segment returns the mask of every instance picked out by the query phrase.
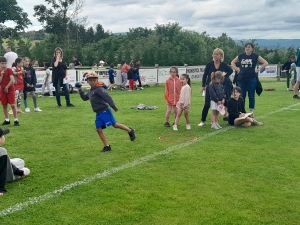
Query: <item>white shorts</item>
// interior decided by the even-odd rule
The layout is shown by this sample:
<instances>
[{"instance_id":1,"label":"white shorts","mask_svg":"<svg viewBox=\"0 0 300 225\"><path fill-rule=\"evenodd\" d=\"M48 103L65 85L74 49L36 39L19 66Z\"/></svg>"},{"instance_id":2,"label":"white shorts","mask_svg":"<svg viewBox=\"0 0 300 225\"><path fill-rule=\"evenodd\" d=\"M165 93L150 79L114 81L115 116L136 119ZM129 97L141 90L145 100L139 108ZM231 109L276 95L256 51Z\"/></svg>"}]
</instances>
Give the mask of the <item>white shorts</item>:
<instances>
[{"instance_id":1,"label":"white shorts","mask_svg":"<svg viewBox=\"0 0 300 225\"><path fill-rule=\"evenodd\" d=\"M217 110L218 106L219 105L215 102L211 100L211 109L213 110Z\"/></svg>"}]
</instances>

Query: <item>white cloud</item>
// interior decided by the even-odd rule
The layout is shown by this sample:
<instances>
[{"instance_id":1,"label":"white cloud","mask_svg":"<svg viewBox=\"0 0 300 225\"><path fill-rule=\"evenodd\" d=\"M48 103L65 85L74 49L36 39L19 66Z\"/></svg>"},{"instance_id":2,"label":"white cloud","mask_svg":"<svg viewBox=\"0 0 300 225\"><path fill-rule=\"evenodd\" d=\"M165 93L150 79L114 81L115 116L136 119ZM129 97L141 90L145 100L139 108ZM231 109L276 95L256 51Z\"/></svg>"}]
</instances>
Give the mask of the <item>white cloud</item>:
<instances>
[{"instance_id":1,"label":"white cloud","mask_svg":"<svg viewBox=\"0 0 300 225\"><path fill-rule=\"evenodd\" d=\"M235 39L260 39L264 38L281 39L300 39L300 32L295 26L299 24L300 16L297 10L300 8L300 1L296 0L274 0L252 1L222 0L187 0L183 1L179 0L146 0L142 1L130 0L121 0L117 1L105 0L86 0L86 2L83 14L88 16L88 27L98 23L102 24L105 30L109 30L112 32L127 32L130 28L141 27L154 28L156 23L163 24L170 22L178 22L182 27L200 32L206 31L210 36L216 37L224 33ZM34 13L33 6L46 3L42 0L18 0L18 5L22 7L28 14L30 19L33 24L29 26L29 30L40 29L42 26L33 15Z\"/></svg>"}]
</instances>

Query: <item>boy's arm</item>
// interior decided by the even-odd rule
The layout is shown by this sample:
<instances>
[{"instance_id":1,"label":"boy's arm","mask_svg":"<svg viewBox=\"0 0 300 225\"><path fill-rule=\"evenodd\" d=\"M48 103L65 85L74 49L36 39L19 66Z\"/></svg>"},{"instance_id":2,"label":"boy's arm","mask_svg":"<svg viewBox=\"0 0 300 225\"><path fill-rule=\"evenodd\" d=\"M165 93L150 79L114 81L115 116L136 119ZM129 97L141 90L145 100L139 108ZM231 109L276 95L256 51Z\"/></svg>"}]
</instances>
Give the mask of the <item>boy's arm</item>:
<instances>
[{"instance_id":1,"label":"boy's arm","mask_svg":"<svg viewBox=\"0 0 300 225\"><path fill-rule=\"evenodd\" d=\"M10 80L6 87L4 88L7 89L14 83L14 76L12 73L10 76Z\"/></svg>"},{"instance_id":2,"label":"boy's arm","mask_svg":"<svg viewBox=\"0 0 300 225\"><path fill-rule=\"evenodd\" d=\"M2 82L3 76L5 71L3 69L0 74L0 84Z\"/></svg>"},{"instance_id":3,"label":"boy's arm","mask_svg":"<svg viewBox=\"0 0 300 225\"><path fill-rule=\"evenodd\" d=\"M85 95L81 88L78 88L79 93L81 98L85 101L89 100L88 92L87 95L86 93Z\"/></svg>"}]
</instances>

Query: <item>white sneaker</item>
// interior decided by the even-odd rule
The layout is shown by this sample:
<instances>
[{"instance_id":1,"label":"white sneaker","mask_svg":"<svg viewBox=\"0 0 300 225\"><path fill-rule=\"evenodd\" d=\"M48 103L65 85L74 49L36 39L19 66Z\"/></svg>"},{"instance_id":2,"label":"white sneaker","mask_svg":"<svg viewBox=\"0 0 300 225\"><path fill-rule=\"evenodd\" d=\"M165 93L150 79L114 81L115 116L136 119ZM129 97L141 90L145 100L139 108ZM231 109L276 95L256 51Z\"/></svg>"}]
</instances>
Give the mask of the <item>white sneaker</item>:
<instances>
[{"instance_id":1,"label":"white sneaker","mask_svg":"<svg viewBox=\"0 0 300 225\"><path fill-rule=\"evenodd\" d=\"M30 170L29 169L24 167L25 168L19 169L24 171L24 175L27 176L30 174Z\"/></svg>"},{"instance_id":2,"label":"white sneaker","mask_svg":"<svg viewBox=\"0 0 300 225\"><path fill-rule=\"evenodd\" d=\"M28 108L25 108L25 112L30 112L30 108L26 107Z\"/></svg>"},{"instance_id":3,"label":"white sneaker","mask_svg":"<svg viewBox=\"0 0 300 225\"><path fill-rule=\"evenodd\" d=\"M223 128L217 123L216 122L216 126L220 129Z\"/></svg>"},{"instance_id":4,"label":"white sneaker","mask_svg":"<svg viewBox=\"0 0 300 225\"><path fill-rule=\"evenodd\" d=\"M38 107L33 110L36 112L42 112L42 110Z\"/></svg>"},{"instance_id":5,"label":"white sneaker","mask_svg":"<svg viewBox=\"0 0 300 225\"><path fill-rule=\"evenodd\" d=\"M212 130L213 129L217 129L218 131L219 128L215 123L211 125Z\"/></svg>"},{"instance_id":6,"label":"white sneaker","mask_svg":"<svg viewBox=\"0 0 300 225\"><path fill-rule=\"evenodd\" d=\"M48 96L51 97L55 97L52 95Z\"/></svg>"},{"instance_id":7,"label":"white sneaker","mask_svg":"<svg viewBox=\"0 0 300 225\"><path fill-rule=\"evenodd\" d=\"M200 127L204 125L204 122L200 122L198 125L199 127L200 125Z\"/></svg>"},{"instance_id":8,"label":"white sneaker","mask_svg":"<svg viewBox=\"0 0 300 225\"><path fill-rule=\"evenodd\" d=\"M38 97L44 97L44 95L38 95Z\"/></svg>"},{"instance_id":9,"label":"white sneaker","mask_svg":"<svg viewBox=\"0 0 300 225\"><path fill-rule=\"evenodd\" d=\"M173 129L174 131L178 131L177 125L173 125Z\"/></svg>"},{"instance_id":10,"label":"white sneaker","mask_svg":"<svg viewBox=\"0 0 300 225\"><path fill-rule=\"evenodd\" d=\"M191 129L191 125L189 124L187 124L186 127L187 130L190 130Z\"/></svg>"},{"instance_id":11,"label":"white sneaker","mask_svg":"<svg viewBox=\"0 0 300 225\"><path fill-rule=\"evenodd\" d=\"M141 87L140 86L140 90L143 90L145 88Z\"/></svg>"}]
</instances>

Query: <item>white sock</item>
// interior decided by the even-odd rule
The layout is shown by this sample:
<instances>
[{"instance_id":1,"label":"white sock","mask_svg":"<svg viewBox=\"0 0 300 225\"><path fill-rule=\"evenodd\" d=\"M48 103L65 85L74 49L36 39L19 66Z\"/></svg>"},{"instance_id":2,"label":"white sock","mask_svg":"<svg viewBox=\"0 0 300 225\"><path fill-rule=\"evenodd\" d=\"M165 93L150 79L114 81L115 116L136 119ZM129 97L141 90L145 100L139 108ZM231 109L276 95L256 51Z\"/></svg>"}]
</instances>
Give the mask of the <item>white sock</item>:
<instances>
[{"instance_id":1,"label":"white sock","mask_svg":"<svg viewBox=\"0 0 300 225\"><path fill-rule=\"evenodd\" d=\"M5 118L5 121L9 122L10 121L9 118Z\"/></svg>"},{"instance_id":2,"label":"white sock","mask_svg":"<svg viewBox=\"0 0 300 225\"><path fill-rule=\"evenodd\" d=\"M14 121L18 121L18 118L15 118Z\"/></svg>"}]
</instances>

